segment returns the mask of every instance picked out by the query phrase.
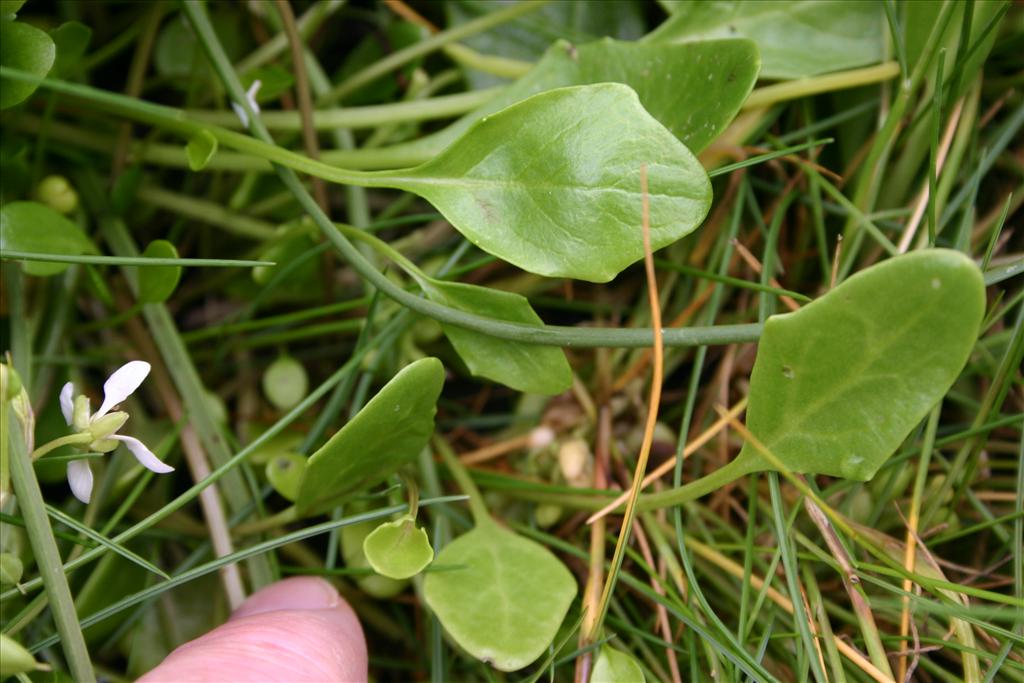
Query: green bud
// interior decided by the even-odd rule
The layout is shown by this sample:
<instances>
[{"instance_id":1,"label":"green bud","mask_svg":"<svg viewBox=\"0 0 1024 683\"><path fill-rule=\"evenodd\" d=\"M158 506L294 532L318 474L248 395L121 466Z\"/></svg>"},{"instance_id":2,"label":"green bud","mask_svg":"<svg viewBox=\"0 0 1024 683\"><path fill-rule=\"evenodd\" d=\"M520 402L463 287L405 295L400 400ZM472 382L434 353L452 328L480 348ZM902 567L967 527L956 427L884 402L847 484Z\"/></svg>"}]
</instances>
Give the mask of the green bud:
<instances>
[{"instance_id":1,"label":"green bud","mask_svg":"<svg viewBox=\"0 0 1024 683\"><path fill-rule=\"evenodd\" d=\"M95 440L89 443L87 447L87 450L102 453L108 453L114 451L120 443L119 441L112 439L101 439L99 440Z\"/></svg>"},{"instance_id":2,"label":"green bud","mask_svg":"<svg viewBox=\"0 0 1024 683\"><path fill-rule=\"evenodd\" d=\"M5 679L11 676L36 670L40 667L29 651L13 639L4 634L0 634L0 679Z\"/></svg>"},{"instance_id":3,"label":"green bud","mask_svg":"<svg viewBox=\"0 0 1024 683\"><path fill-rule=\"evenodd\" d=\"M19 374L12 368L5 364L0 364L0 388L1 386L0 395L6 401L13 400L22 389L22 385Z\"/></svg>"},{"instance_id":4,"label":"green bud","mask_svg":"<svg viewBox=\"0 0 1024 683\"><path fill-rule=\"evenodd\" d=\"M2 553L0 556L0 584L17 584L21 579L23 572L23 564L17 556L11 553Z\"/></svg>"},{"instance_id":5,"label":"green bud","mask_svg":"<svg viewBox=\"0 0 1024 683\"><path fill-rule=\"evenodd\" d=\"M77 432L82 432L90 430L90 403L88 398L82 394L74 398L73 407L72 425Z\"/></svg>"},{"instance_id":6,"label":"green bud","mask_svg":"<svg viewBox=\"0 0 1024 683\"><path fill-rule=\"evenodd\" d=\"M534 514L537 524L542 528L549 528L560 520L562 513L562 507L554 504L547 503L543 503L536 506Z\"/></svg>"},{"instance_id":7,"label":"green bud","mask_svg":"<svg viewBox=\"0 0 1024 683\"><path fill-rule=\"evenodd\" d=\"M36 195L40 201L61 214L70 214L78 205L78 194L65 177L58 175L50 175L42 180L36 189Z\"/></svg>"},{"instance_id":8,"label":"green bud","mask_svg":"<svg viewBox=\"0 0 1024 683\"><path fill-rule=\"evenodd\" d=\"M95 440L102 440L116 433L124 424L127 420L129 416L126 412L120 411L116 411L107 414L100 418L92 421L89 430Z\"/></svg>"}]
</instances>

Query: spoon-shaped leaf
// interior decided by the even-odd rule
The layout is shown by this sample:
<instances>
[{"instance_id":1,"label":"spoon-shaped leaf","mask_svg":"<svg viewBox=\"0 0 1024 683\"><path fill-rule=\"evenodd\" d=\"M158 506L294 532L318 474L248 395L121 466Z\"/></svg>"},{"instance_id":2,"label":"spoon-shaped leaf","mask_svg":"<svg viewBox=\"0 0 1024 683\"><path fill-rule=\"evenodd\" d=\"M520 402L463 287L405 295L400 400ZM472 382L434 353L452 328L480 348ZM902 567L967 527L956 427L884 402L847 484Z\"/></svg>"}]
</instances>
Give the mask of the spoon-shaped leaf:
<instances>
[{"instance_id":1,"label":"spoon-shaped leaf","mask_svg":"<svg viewBox=\"0 0 1024 683\"><path fill-rule=\"evenodd\" d=\"M381 524L364 539L363 544L364 555L372 568L379 574L394 579L408 579L420 572L434 559L434 553L425 530L421 528L417 528L413 517L407 515L395 521Z\"/></svg>"},{"instance_id":2,"label":"spoon-shaped leaf","mask_svg":"<svg viewBox=\"0 0 1024 683\"><path fill-rule=\"evenodd\" d=\"M181 276L182 270L181 266L158 266L148 265L139 269L139 300L144 303L161 303L170 298L176 288ZM149 243L141 256L151 258L178 258L178 253L174 245L166 240L158 239Z\"/></svg>"},{"instance_id":3,"label":"spoon-shaped leaf","mask_svg":"<svg viewBox=\"0 0 1024 683\"><path fill-rule=\"evenodd\" d=\"M590 679L591 683L644 683L646 678L641 668L634 658L627 654L605 645L601 649Z\"/></svg>"},{"instance_id":4,"label":"spoon-shaped leaf","mask_svg":"<svg viewBox=\"0 0 1024 683\"><path fill-rule=\"evenodd\" d=\"M536 660L553 640L577 591L576 581L564 565L549 551L538 543L519 536L489 519L479 519L475 528L446 546L437 557L437 563L456 568L428 573L424 581L424 598L453 639L470 654L502 671L518 670Z\"/></svg>"},{"instance_id":5,"label":"spoon-shaped leaf","mask_svg":"<svg viewBox=\"0 0 1024 683\"><path fill-rule=\"evenodd\" d=\"M765 325L752 374L746 423L751 432L792 471L868 480L952 385L973 349L985 306L983 277L978 267L961 252L934 248L892 258L855 275L824 296L796 312L771 317ZM737 457L760 469L771 469L748 443Z\"/></svg>"},{"instance_id":6,"label":"spoon-shaped leaf","mask_svg":"<svg viewBox=\"0 0 1024 683\"><path fill-rule=\"evenodd\" d=\"M800 78L874 63L882 60L884 41L878 27L883 20L881 3L856 0L763 0L756 2L726 2L718 0L710 2L673 2L672 16L644 40L652 42L680 42L727 37L743 37L753 39L759 47L763 64L761 77L777 79Z\"/></svg>"},{"instance_id":7,"label":"spoon-shaped leaf","mask_svg":"<svg viewBox=\"0 0 1024 683\"><path fill-rule=\"evenodd\" d=\"M403 368L367 403L361 411L309 458L296 503L296 511L301 517L329 510L347 496L363 491L387 478L404 464L418 455L433 434L436 403L443 385L445 371L437 358L423 358Z\"/></svg>"},{"instance_id":8,"label":"spoon-shaped leaf","mask_svg":"<svg viewBox=\"0 0 1024 683\"><path fill-rule=\"evenodd\" d=\"M651 237L654 250L669 245L695 229L706 216L712 196L707 174L690 151L644 109L634 91L617 83L555 89L530 98L482 120L437 157L413 169L379 174L382 184L402 188L425 197L475 245L528 271L543 275L605 282L644 255L638 220L641 210L639 165L648 164Z\"/></svg>"},{"instance_id":9,"label":"spoon-shaped leaf","mask_svg":"<svg viewBox=\"0 0 1024 683\"><path fill-rule=\"evenodd\" d=\"M60 255L79 255L85 253L96 254L95 247L79 226L49 207L37 202L19 201L7 204L0 208L0 249L7 250ZM68 269L68 263L26 261L23 266L25 272L32 275L43 276L54 275Z\"/></svg>"},{"instance_id":10,"label":"spoon-shaped leaf","mask_svg":"<svg viewBox=\"0 0 1024 683\"><path fill-rule=\"evenodd\" d=\"M746 422L747 429L791 472L827 475L865 481L871 479L912 430L949 389L964 366L976 340L985 305L983 276L979 268L959 251L931 249L895 257L857 273L825 295L797 311L767 319L751 376ZM696 499L750 472L777 470L750 442L732 462L680 488L641 497L640 508L647 511Z\"/></svg>"},{"instance_id":11,"label":"spoon-shaped leaf","mask_svg":"<svg viewBox=\"0 0 1024 683\"><path fill-rule=\"evenodd\" d=\"M557 394L567 389L572 384L572 373L563 351L556 347L539 346L505 340L450 325L441 325L456 351L474 374L499 382L519 391L543 394ZM447 282L421 277L418 280L428 299L464 311L509 321L540 326L544 323L534 311L525 297L517 294L461 283Z\"/></svg>"},{"instance_id":12,"label":"spoon-shaped leaf","mask_svg":"<svg viewBox=\"0 0 1024 683\"><path fill-rule=\"evenodd\" d=\"M637 92L645 109L683 142L694 153L700 152L728 126L742 106L758 76L760 61L756 45L749 40L736 38L680 43L639 43L607 38L577 46L563 40L556 41L530 71L495 97L440 131L386 150L325 152L324 159L350 168L390 168L428 160L442 151L482 118L539 93L556 88L610 82L626 84Z\"/></svg>"}]
</instances>

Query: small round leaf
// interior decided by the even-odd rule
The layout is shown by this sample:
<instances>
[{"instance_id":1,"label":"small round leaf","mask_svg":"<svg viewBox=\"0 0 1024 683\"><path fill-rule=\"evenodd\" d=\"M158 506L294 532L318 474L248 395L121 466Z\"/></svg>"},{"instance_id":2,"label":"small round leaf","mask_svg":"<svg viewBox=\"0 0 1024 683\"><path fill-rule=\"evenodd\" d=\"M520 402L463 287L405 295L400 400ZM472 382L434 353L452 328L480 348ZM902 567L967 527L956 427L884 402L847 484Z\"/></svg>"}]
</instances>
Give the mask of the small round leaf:
<instances>
[{"instance_id":1,"label":"small round leaf","mask_svg":"<svg viewBox=\"0 0 1024 683\"><path fill-rule=\"evenodd\" d=\"M296 501L306 467L306 457L298 453L282 453L270 459L267 463L265 471L268 481L280 495L292 502Z\"/></svg>"},{"instance_id":2,"label":"small round leaf","mask_svg":"<svg viewBox=\"0 0 1024 683\"><path fill-rule=\"evenodd\" d=\"M161 303L167 300L173 293L180 279L182 270L181 266L152 266L148 265L139 268L139 300L143 303ZM178 253L174 245L165 240L153 240L145 249L141 256L149 258L178 258Z\"/></svg>"},{"instance_id":3,"label":"small round leaf","mask_svg":"<svg viewBox=\"0 0 1024 683\"><path fill-rule=\"evenodd\" d=\"M3 79L0 85L0 109L11 107L27 99L38 86L38 82L49 72L54 62L56 50L53 40L43 31L22 22L10 21L0 21L0 65L25 72L33 78L28 80Z\"/></svg>"},{"instance_id":4,"label":"small round leaf","mask_svg":"<svg viewBox=\"0 0 1024 683\"><path fill-rule=\"evenodd\" d=\"M262 381L264 392L268 400L279 410L290 410L306 396L308 389L308 376L303 366L293 358L286 356L281 356L270 365L263 376Z\"/></svg>"},{"instance_id":5,"label":"small round leaf","mask_svg":"<svg viewBox=\"0 0 1024 683\"><path fill-rule=\"evenodd\" d=\"M416 526L414 518L405 516L398 520L380 525L364 539L363 550L368 562L379 574L395 579L404 579L413 577L433 561L434 553L425 530Z\"/></svg>"},{"instance_id":6,"label":"small round leaf","mask_svg":"<svg viewBox=\"0 0 1024 683\"><path fill-rule=\"evenodd\" d=\"M634 658L627 654L604 645L601 650L594 667L590 683L644 683L646 679L642 669Z\"/></svg>"}]
</instances>

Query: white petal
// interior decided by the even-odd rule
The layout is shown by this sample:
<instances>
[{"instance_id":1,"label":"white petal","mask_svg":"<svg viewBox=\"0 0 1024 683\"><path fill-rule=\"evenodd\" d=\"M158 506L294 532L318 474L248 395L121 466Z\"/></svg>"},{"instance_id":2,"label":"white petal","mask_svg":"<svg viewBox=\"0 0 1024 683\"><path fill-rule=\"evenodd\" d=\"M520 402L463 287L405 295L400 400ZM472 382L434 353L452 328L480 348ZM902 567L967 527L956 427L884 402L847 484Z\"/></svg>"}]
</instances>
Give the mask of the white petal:
<instances>
[{"instance_id":1,"label":"white petal","mask_svg":"<svg viewBox=\"0 0 1024 683\"><path fill-rule=\"evenodd\" d=\"M67 425L71 426L73 415L73 400L74 386L72 382L67 382L63 387L59 395L60 406Z\"/></svg>"},{"instance_id":2,"label":"white petal","mask_svg":"<svg viewBox=\"0 0 1024 683\"><path fill-rule=\"evenodd\" d=\"M246 92L246 101L252 112L257 114L260 113L260 108L256 100L256 96L261 86L261 80L255 79ZM235 102L231 102L232 108L240 120L244 128L249 128L249 119L248 114L244 107L240 104Z\"/></svg>"},{"instance_id":3,"label":"white petal","mask_svg":"<svg viewBox=\"0 0 1024 683\"><path fill-rule=\"evenodd\" d=\"M69 485L75 497L84 503L89 503L91 496L91 492L93 485L93 475L86 459L70 461L67 466L67 476Z\"/></svg>"},{"instance_id":4,"label":"white petal","mask_svg":"<svg viewBox=\"0 0 1024 683\"><path fill-rule=\"evenodd\" d=\"M174 468L164 463L160 460L140 441L134 437L119 435L113 435L108 438L123 442L141 464L148 469L157 473L168 473L174 471Z\"/></svg>"},{"instance_id":5,"label":"white petal","mask_svg":"<svg viewBox=\"0 0 1024 683\"><path fill-rule=\"evenodd\" d=\"M107 380L104 385L104 400L98 411L93 415L93 419L101 417L114 407L123 401L135 391L150 372L151 365L144 361L131 361L114 372Z\"/></svg>"}]
</instances>

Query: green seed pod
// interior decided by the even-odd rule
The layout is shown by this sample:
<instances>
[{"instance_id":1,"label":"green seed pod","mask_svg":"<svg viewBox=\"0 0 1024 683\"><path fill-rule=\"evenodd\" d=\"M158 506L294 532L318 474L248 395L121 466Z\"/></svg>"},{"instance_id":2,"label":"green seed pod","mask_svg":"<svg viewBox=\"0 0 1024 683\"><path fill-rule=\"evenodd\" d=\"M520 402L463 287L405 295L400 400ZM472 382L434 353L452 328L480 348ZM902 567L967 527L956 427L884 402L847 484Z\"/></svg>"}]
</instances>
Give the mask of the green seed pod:
<instances>
[{"instance_id":1,"label":"green seed pod","mask_svg":"<svg viewBox=\"0 0 1024 683\"><path fill-rule=\"evenodd\" d=\"M50 175L43 179L36 188L36 195L40 201L59 213L68 214L75 210L78 205L78 194L66 178L59 175Z\"/></svg>"},{"instance_id":2,"label":"green seed pod","mask_svg":"<svg viewBox=\"0 0 1024 683\"><path fill-rule=\"evenodd\" d=\"M8 636L0 633L0 680L19 674L37 670L40 666L26 648Z\"/></svg>"},{"instance_id":3,"label":"green seed pod","mask_svg":"<svg viewBox=\"0 0 1024 683\"><path fill-rule=\"evenodd\" d=\"M289 410L297 404L308 394L308 377L304 368L299 362L287 355L282 355L269 366L262 379L263 390L270 403L280 410Z\"/></svg>"}]
</instances>

